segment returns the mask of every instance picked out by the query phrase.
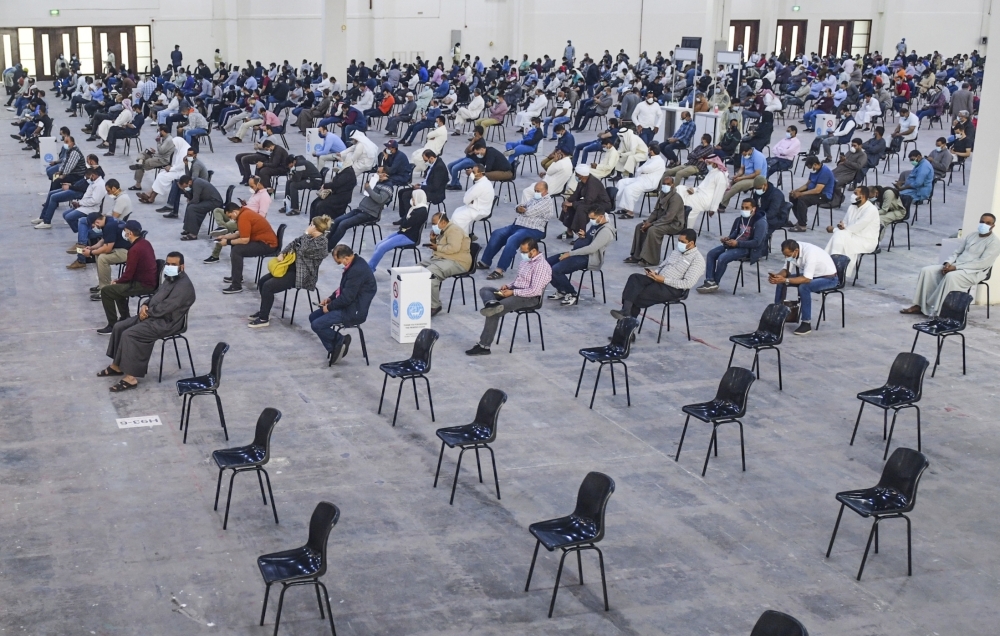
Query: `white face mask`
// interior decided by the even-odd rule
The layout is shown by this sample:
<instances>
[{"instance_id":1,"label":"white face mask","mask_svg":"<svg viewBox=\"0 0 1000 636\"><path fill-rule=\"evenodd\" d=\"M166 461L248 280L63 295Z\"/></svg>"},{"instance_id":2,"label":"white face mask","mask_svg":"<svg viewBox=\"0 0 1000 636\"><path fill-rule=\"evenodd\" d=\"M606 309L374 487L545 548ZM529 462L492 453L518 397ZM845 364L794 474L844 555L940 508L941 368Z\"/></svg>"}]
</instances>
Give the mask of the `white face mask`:
<instances>
[{"instance_id":1,"label":"white face mask","mask_svg":"<svg viewBox=\"0 0 1000 636\"><path fill-rule=\"evenodd\" d=\"M786 132L785 135L786 138L790 139L792 136L790 132Z\"/></svg>"},{"instance_id":2,"label":"white face mask","mask_svg":"<svg viewBox=\"0 0 1000 636\"><path fill-rule=\"evenodd\" d=\"M676 245L676 250L681 253L685 253L688 249L689 245L681 242L679 240Z\"/></svg>"},{"instance_id":3,"label":"white face mask","mask_svg":"<svg viewBox=\"0 0 1000 636\"><path fill-rule=\"evenodd\" d=\"M598 224L596 220L590 219L587 225L587 228L590 229L597 226Z\"/></svg>"},{"instance_id":4,"label":"white face mask","mask_svg":"<svg viewBox=\"0 0 1000 636\"><path fill-rule=\"evenodd\" d=\"M442 231L440 227L436 225L432 225L431 228L432 233L436 235L440 235Z\"/></svg>"},{"instance_id":5,"label":"white face mask","mask_svg":"<svg viewBox=\"0 0 1000 636\"><path fill-rule=\"evenodd\" d=\"M665 185L661 185L661 191L664 193L669 193L671 189L670 185L663 184Z\"/></svg>"},{"instance_id":6,"label":"white face mask","mask_svg":"<svg viewBox=\"0 0 1000 636\"><path fill-rule=\"evenodd\" d=\"M751 210L747 210L743 209L742 208L741 213L742 218L747 219L751 217L753 213Z\"/></svg>"},{"instance_id":7,"label":"white face mask","mask_svg":"<svg viewBox=\"0 0 1000 636\"><path fill-rule=\"evenodd\" d=\"M529 253L521 252L519 252L522 261L529 261L531 257Z\"/></svg>"},{"instance_id":8,"label":"white face mask","mask_svg":"<svg viewBox=\"0 0 1000 636\"><path fill-rule=\"evenodd\" d=\"M533 197L535 200L539 200L542 198L542 194L540 192L536 191L533 193Z\"/></svg>"},{"instance_id":9,"label":"white face mask","mask_svg":"<svg viewBox=\"0 0 1000 636\"><path fill-rule=\"evenodd\" d=\"M164 276L171 278L178 276L180 271L179 266L175 265L165 265L163 272Z\"/></svg>"}]
</instances>

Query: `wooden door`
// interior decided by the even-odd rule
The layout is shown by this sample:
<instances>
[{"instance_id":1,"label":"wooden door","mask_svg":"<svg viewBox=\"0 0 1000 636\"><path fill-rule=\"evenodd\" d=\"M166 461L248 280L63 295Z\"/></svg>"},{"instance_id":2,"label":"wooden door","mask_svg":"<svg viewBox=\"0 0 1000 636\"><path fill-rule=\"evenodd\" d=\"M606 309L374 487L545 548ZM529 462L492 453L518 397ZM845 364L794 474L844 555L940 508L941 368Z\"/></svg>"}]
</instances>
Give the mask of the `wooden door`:
<instances>
[{"instance_id":1,"label":"wooden door","mask_svg":"<svg viewBox=\"0 0 1000 636\"><path fill-rule=\"evenodd\" d=\"M729 50L734 51L740 49L743 51L744 60L748 59L751 53L758 51L758 41L760 20L732 20L730 24L729 39Z\"/></svg>"},{"instance_id":2,"label":"wooden door","mask_svg":"<svg viewBox=\"0 0 1000 636\"><path fill-rule=\"evenodd\" d=\"M100 65L106 74L108 67L108 52L109 50L115 55L115 66L117 72L124 65L131 70L136 69L136 52L135 27L95 27L93 40L95 67L99 65L95 61L100 60Z\"/></svg>"},{"instance_id":3,"label":"wooden door","mask_svg":"<svg viewBox=\"0 0 1000 636\"><path fill-rule=\"evenodd\" d=\"M831 56L840 57L844 51L851 53L854 21L834 20L823 20L821 24L818 50L822 56Z\"/></svg>"},{"instance_id":4,"label":"wooden door","mask_svg":"<svg viewBox=\"0 0 1000 636\"><path fill-rule=\"evenodd\" d=\"M72 54L78 53L77 42L77 32L75 28L35 28L34 33L34 45L38 79L49 79L57 76L56 61L61 53L68 64Z\"/></svg>"},{"instance_id":5,"label":"wooden door","mask_svg":"<svg viewBox=\"0 0 1000 636\"><path fill-rule=\"evenodd\" d=\"M797 55L804 54L805 50L806 35L808 22L807 20L778 20L776 30L776 52L783 61L791 60Z\"/></svg>"},{"instance_id":6,"label":"wooden door","mask_svg":"<svg viewBox=\"0 0 1000 636\"><path fill-rule=\"evenodd\" d=\"M16 28L0 28L0 65L5 69L13 66L20 61L18 33Z\"/></svg>"}]
</instances>

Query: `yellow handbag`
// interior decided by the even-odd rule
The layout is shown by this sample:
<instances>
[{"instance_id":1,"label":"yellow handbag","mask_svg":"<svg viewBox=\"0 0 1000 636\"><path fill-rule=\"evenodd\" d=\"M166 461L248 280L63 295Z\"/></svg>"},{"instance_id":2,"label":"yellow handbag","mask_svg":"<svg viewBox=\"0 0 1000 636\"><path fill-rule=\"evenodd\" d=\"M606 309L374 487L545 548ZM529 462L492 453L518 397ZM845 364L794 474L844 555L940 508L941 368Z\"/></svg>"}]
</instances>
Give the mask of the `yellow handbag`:
<instances>
[{"instance_id":1,"label":"yellow handbag","mask_svg":"<svg viewBox=\"0 0 1000 636\"><path fill-rule=\"evenodd\" d=\"M280 256L272 259L268 262L268 270L271 275L276 278L285 276L290 265L295 262L296 256L295 252L293 251L286 255L283 259Z\"/></svg>"}]
</instances>

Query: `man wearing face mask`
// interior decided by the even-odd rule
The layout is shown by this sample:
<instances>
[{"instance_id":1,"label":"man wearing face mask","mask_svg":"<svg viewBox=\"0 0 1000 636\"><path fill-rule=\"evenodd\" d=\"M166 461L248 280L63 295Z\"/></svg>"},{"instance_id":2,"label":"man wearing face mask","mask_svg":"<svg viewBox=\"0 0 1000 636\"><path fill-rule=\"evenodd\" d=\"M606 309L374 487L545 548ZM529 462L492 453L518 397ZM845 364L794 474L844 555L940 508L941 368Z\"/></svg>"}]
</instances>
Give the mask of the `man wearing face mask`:
<instances>
[{"instance_id":1,"label":"man wearing face mask","mask_svg":"<svg viewBox=\"0 0 1000 636\"><path fill-rule=\"evenodd\" d=\"M212 184L204 179L192 179L189 175L184 175L177 180L182 193L188 200L185 212L183 230L181 240L195 240L205 217L208 213L217 208L221 208L223 204L223 197ZM173 218L171 214L164 217Z\"/></svg>"},{"instance_id":2,"label":"man wearing face mask","mask_svg":"<svg viewBox=\"0 0 1000 636\"><path fill-rule=\"evenodd\" d=\"M789 199L793 201L796 224L787 231L794 232L805 232L808 224L808 212L810 207L819 204L826 204L833 200L835 186L835 179L831 170L827 167L815 156L810 156L805 159L805 164L810 173L808 182L789 193Z\"/></svg>"},{"instance_id":3,"label":"man wearing face mask","mask_svg":"<svg viewBox=\"0 0 1000 636\"><path fill-rule=\"evenodd\" d=\"M488 355L502 316L518 310L541 306L543 294L552 277L552 269L542 254L535 239L530 237L523 240L519 248L521 261L516 278L512 284L496 288L485 286L478 290L485 306L479 311L486 319L478 344L465 353L471 356Z\"/></svg>"},{"instance_id":4,"label":"man wearing face mask","mask_svg":"<svg viewBox=\"0 0 1000 636\"><path fill-rule=\"evenodd\" d=\"M666 235L678 235L686 226L684 203L680 195L676 190L674 177L665 175L662 179L656 205L646 220L635 227L630 256L623 261L627 263L653 267L659 262L663 240Z\"/></svg>"},{"instance_id":5,"label":"man wearing face mask","mask_svg":"<svg viewBox=\"0 0 1000 636\"><path fill-rule=\"evenodd\" d=\"M388 183L388 176L383 169L379 168L374 178L374 183L370 181L366 182L363 187L364 195L354 210L336 219L331 226L328 240L330 252L342 240L348 230L369 223L376 223L381 215L382 211L391 201L393 192L391 187Z\"/></svg>"},{"instance_id":6,"label":"man wearing face mask","mask_svg":"<svg viewBox=\"0 0 1000 636\"><path fill-rule=\"evenodd\" d=\"M913 299L913 305L899 312L905 314L924 314L928 316L936 316L944 299L950 291L967 292L985 278L988 270L993 266L1000 255L1000 241L993 232L996 221L995 215L987 213L981 216L976 232L970 232L966 234L960 246L942 266L932 265L924 267L920 270Z\"/></svg>"},{"instance_id":7,"label":"man wearing face mask","mask_svg":"<svg viewBox=\"0 0 1000 636\"><path fill-rule=\"evenodd\" d=\"M174 141L170 134L169 129L165 126L159 126L155 149L148 148L144 150L142 158L135 164L129 167L134 171L135 179L135 185L128 189L135 191L142 191L142 181L146 171L165 167L170 165L172 156L175 150Z\"/></svg>"},{"instance_id":8,"label":"man wearing face mask","mask_svg":"<svg viewBox=\"0 0 1000 636\"><path fill-rule=\"evenodd\" d=\"M69 209L63 214L63 218L75 233L79 233L79 221L86 218L89 213L101 212L103 203L107 193L104 180L94 168L88 168L85 177L88 183L87 190L82 198L69 202ZM35 229L47 229L44 224L35 225ZM78 240L78 243L87 244L86 233L82 240Z\"/></svg>"},{"instance_id":9,"label":"man wearing face mask","mask_svg":"<svg viewBox=\"0 0 1000 636\"><path fill-rule=\"evenodd\" d=\"M602 268L607 248L616 238L616 230L608 221L608 216L604 210L591 208L588 215L589 223L577 233L578 237L570 251L549 257L547 261L553 270L551 282L556 291L547 298L560 301L563 306L571 306L579 302L579 293L573 288L570 278L575 271L598 270Z\"/></svg>"},{"instance_id":10,"label":"man wearing face mask","mask_svg":"<svg viewBox=\"0 0 1000 636\"><path fill-rule=\"evenodd\" d=\"M327 183L322 184L311 204L309 213L310 219L323 215L327 215L332 219L336 219L346 213L353 197L354 190L357 186L357 176L353 170L342 170L334 173Z\"/></svg>"},{"instance_id":11,"label":"man wearing face mask","mask_svg":"<svg viewBox=\"0 0 1000 636\"><path fill-rule=\"evenodd\" d=\"M801 143L797 135L798 130L796 126L790 125L786 130L785 137L772 146L771 155L767 160L767 177L775 173L792 169L793 164L801 149Z\"/></svg>"},{"instance_id":12,"label":"man wearing face mask","mask_svg":"<svg viewBox=\"0 0 1000 636\"><path fill-rule=\"evenodd\" d=\"M665 157L669 162L671 167L676 167L679 163L679 159L675 151L688 148L695 133L696 129L691 113L687 111L682 111L681 114L682 123L675 133L671 136L667 138L661 146Z\"/></svg>"},{"instance_id":13,"label":"man wearing face mask","mask_svg":"<svg viewBox=\"0 0 1000 636\"><path fill-rule=\"evenodd\" d=\"M309 315L309 320L312 328L327 351L330 366L340 361L347 354L351 339L351 335L342 335L338 327L350 325L360 325L366 321L371 302L377 293L377 284L374 274L364 259L358 255L347 245L337 244L332 253L333 261L344 268L338 289L327 298L320 302L320 307Z\"/></svg>"},{"instance_id":14,"label":"man wearing face mask","mask_svg":"<svg viewBox=\"0 0 1000 636\"><path fill-rule=\"evenodd\" d=\"M795 335L806 335L811 333L811 294L837 287L838 281L836 265L828 253L812 243L800 243L789 239L782 243L781 248L786 260L786 267L778 273L769 273L768 278L769 283L776 285L775 304L783 303L789 285L797 286L801 311L801 321L799 327L794 331ZM793 267L797 273L791 274Z\"/></svg>"},{"instance_id":15,"label":"man wearing face mask","mask_svg":"<svg viewBox=\"0 0 1000 636\"><path fill-rule=\"evenodd\" d=\"M862 148L862 140L859 138L854 138L851 142L848 152L842 154L838 159L837 166L833 169L833 173L837 188L843 188L848 184L860 181L861 173L862 169L868 164L868 159Z\"/></svg>"},{"instance_id":16,"label":"man wearing face mask","mask_svg":"<svg viewBox=\"0 0 1000 636\"><path fill-rule=\"evenodd\" d=\"M192 283L184 272L184 258L180 252L170 252L165 259L164 278L149 301L139 307L139 315L117 321L111 330L107 356L112 359L112 363L96 375L100 377L122 376L121 380L110 388L111 393L134 389L138 384L138 379L145 376L152 351L157 341L165 337L179 333L183 327L190 308L195 303L195 291Z\"/></svg>"},{"instance_id":17,"label":"man wearing face mask","mask_svg":"<svg viewBox=\"0 0 1000 636\"><path fill-rule=\"evenodd\" d=\"M574 170L578 183L572 194L564 200L560 216L560 220L566 228L559 238L570 241L577 239L580 233L588 225L590 212L595 210L604 213L610 212L613 208L607 189L587 164L579 163Z\"/></svg>"},{"instance_id":18,"label":"man wearing face mask","mask_svg":"<svg viewBox=\"0 0 1000 636\"><path fill-rule=\"evenodd\" d=\"M110 238L107 230L102 241L105 246L108 240L119 240L127 244L127 248L114 248L111 253L120 252L126 265L123 275L111 283L110 278L110 262L105 268L106 280L99 284L97 293L92 292L91 300L101 300L107 317L107 325L97 332L108 336L118 321L129 318L129 298L141 295L151 294L157 285L157 265L154 251L150 243L144 238L140 223L131 220L125 223L118 229L119 222L112 218L100 217L103 221L97 220L97 226L105 230L112 227L116 228L111 234L117 234L118 239ZM101 257L98 257L99 271Z\"/></svg>"},{"instance_id":19,"label":"man wearing face mask","mask_svg":"<svg viewBox=\"0 0 1000 636\"><path fill-rule=\"evenodd\" d=\"M208 171L206 166L198 157L198 152L193 148L188 148L183 162L184 168L184 174L192 177L192 179L198 178L208 180ZM166 205L156 209L157 212L167 214L166 218L177 218L182 191L178 181L172 182Z\"/></svg>"},{"instance_id":20,"label":"man wearing face mask","mask_svg":"<svg viewBox=\"0 0 1000 636\"><path fill-rule=\"evenodd\" d=\"M457 224L471 239L473 227L476 221L483 220L491 215L494 196L493 184L486 178L483 165L476 164L472 169L472 183L463 196L463 205L454 211L452 215L452 223Z\"/></svg>"},{"instance_id":21,"label":"man wearing face mask","mask_svg":"<svg viewBox=\"0 0 1000 636\"><path fill-rule=\"evenodd\" d=\"M784 195L777 187L773 185L763 176L758 176L754 181L754 188L752 198L758 213L765 217L767 224L767 234L769 239L776 229L786 227L788 223L788 217L792 206L786 202Z\"/></svg>"},{"instance_id":22,"label":"man wearing face mask","mask_svg":"<svg viewBox=\"0 0 1000 636\"><path fill-rule=\"evenodd\" d=\"M828 226L826 231L833 234L826 247L826 252L832 255L841 254L848 256L851 260L846 271L846 277L853 276L859 254L870 254L877 248L881 227L878 208L870 200L869 187L859 185L854 192L855 201L849 208L843 220L836 227Z\"/></svg>"},{"instance_id":23,"label":"man wearing face mask","mask_svg":"<svg viewBox=\"0 0 1000 636\"><path fill-rule=\"evenodd\" d=\"M506 142L504 155L512 162L516 161L519 156L526 154L534 154L543 138L542 132L540 128L541 120L537 117L530 119L530 125L525 130L521 140Z\"/></svg>"},{"instance_id":24,"label":"man wearing face mask","mask_svg":"<svg viewBox=\"0 0 1000 636\"><path fill-rule=\"evenodd\" d=\"M532 188L532 198L526 198L524 203L516 207L516 217L513 224L496 229L492 232L488 243L477 264L478 269L486 270L490 268L494 257L502 248L502 253L496 269L487 276L487 280L496 280L502 278L505 271L511 267L521 242L529 237L539 240L544 239L546 225L553 215L554 206L546 182L540 180Z\"/></svg>"},{"instance_id":25,"label":"man wearing face mask","mask_svg":"<svg viewBox=\"0 0 1000 636\"><path fill-rule=\"evenodd\" d=\"M659 187L666 167L665 161L660 153L658 145L654 144L648 148L648 160L637 168L634 177L621 179L618 183L618 191L616 199L616 206L619 210L619 219L631 219L635 217L634 211L645 193L653 191Z\"/></svg>"},{"instance_id":26,"label":"man wearing face mask","mask_svg":"<svg viewBox=\"0 0 1000 636\"><path fill-rule=\"evenodd\" d=\"M419 264L431 272L431 315L434 316L441 312L442 306L440 299L440 286L445 279L468 271L472 264L470 238L457 223L451 222L445 213L436 213L431 218L431 239L430 248L434 254Z\"/></svg>"},{"instance_id":27,"label":"man wearing face mask","mask_svg":"<svg viewBox=\"0 0 1000 636\"><path fill-rule=\"evenodd\" d=\"M256 163L256 176L263 181L263 187L273 191L274 179L279 176L287 176L288 151L282 146L275 144L272 140L268 139L262 143L261 153L266 158Z\"/></svg>"},{"instance_id":28,"label":"man wearing face mask","mask_svg":"<svg viewBox=\"0 0 1000 636\"><path fill-rule=\"evenodd\" d=\"M722 244L710 250L706 259L705 282L695 290L701 293L713 293L717 291L729 263L746 258L751 264L766 256L767 250L768 225L762 210L758 209L753 199L746 199L741 202L741 216L734 220L729 236L720 239Z\"/></svg>"},{"instance_id":29,"label":"man wearing face mask","mask_svg":"<svg viewBox=\"0 0 1000 636\"><path fill-rule=\"evenodd\" d=\"M339 136L329 132L326 126L321 125L318 132L322 143L321 145L312 149L312 153L316 160L317 169L322 170L327 163L332 164L336 164L340 159L341 154L346 150L346 146ZM339 170L340 166L334 166Z\"/></svg>"},{"instance_id":30,"label":"man wearing face mask","mask_svg":"<svg viewBox=\"0 0 1000 636\"><path fill-rule=\"evenodd\" d=\"M637 317L643 309L672 300L679 300L700 280L705 271L705 260L696 247L697 233L691 229L685 229L678 234L675 249L670 251L658 268L646 268L645 273L637 273L629 276L622 293L622 310L611 310L611 315L617 320L629 317Z\"/></svg>"},{"instance_id":31,"label":"man wearing face mask","mask_svg":"<svg viewBox=\"0 0 1000 636\"><path fill-rule=\"evenodd\" d=\"M383 168L387 175L389 184L393 186L405 186L409 184L414 168L410 163L404 154L398 152L398 145L396 140L389 140L384 144L385 150L378 155L377 166Z\"/></svg>"},{"instance_id":32,"label":"man wearing face mask","mask_svg":"<svg viewBox=\"0 0 1000 636\"><path fill-rule=\"evenodd\" d=\"M934 168L930 163L919 151L914 149L908 155L912 169L901 173L899 178L894 185L899 191L900 195L910 195L914 201L926 201L931 195L934 177Z\"/></svg>"},{"instance_id":33,"label":"man wearing face mask","mask_svg":"<svg viewBox=\"0 0 1000 636\"><path fill-rule=\"evenodd\" d=\"M645 95L645 99L637 104L631 114L630 119L636 127L637 135L648 145L652 144L659 129L661 110L652 93L648 91Z\"/></svg>"},{"instance_id":34,"label":"man wearing face mask","mask_svg":"<svg viewBox=\"0 0 1000 636\"><path fill-rule=\"evenodd\" d=\"M540 164L541 172L539 176L545 176L546 171L550 169L551 164L563 158L571 158L576 146L574 137L571 133L567 132L563 124L557 124L554 131L557 141L556 147L548 156L541 160ZM572 172L572 162L570 159L569 164L569 168Z\"/></svg>"}]
</instances>

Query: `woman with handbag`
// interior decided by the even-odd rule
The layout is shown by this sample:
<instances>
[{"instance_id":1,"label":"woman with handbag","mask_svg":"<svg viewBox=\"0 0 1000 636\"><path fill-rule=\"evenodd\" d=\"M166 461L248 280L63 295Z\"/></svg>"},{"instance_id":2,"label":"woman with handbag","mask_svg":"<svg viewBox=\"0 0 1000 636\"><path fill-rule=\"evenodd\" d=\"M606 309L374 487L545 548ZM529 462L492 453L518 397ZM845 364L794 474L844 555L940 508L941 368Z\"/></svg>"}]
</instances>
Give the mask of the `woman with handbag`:
<instances>
[{"instance_id":1,"label":"woman with handbag","mask_svg":"<svg viewBox=\"0 0 1000 636\"><path fill-rule=\"evenodd\" d=\"M269 327L269 316L276 294L292 289L303 289L309 291L315 289L320 265L328 253L327 240L326 235L332 220L324 215L312 219L304 234L291 241L278 256L268 262L269 273L264 275L258 284L261 300L259 312L249 316L249 328Z\"/></svg>"}]
</instances>

